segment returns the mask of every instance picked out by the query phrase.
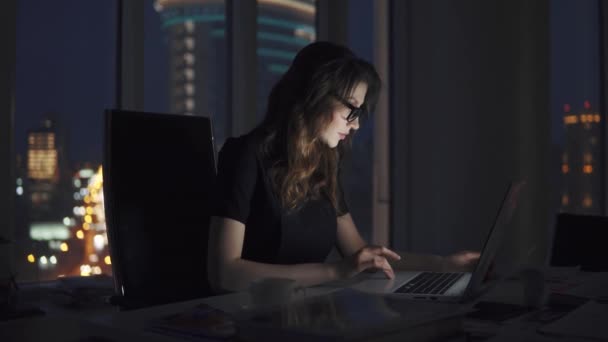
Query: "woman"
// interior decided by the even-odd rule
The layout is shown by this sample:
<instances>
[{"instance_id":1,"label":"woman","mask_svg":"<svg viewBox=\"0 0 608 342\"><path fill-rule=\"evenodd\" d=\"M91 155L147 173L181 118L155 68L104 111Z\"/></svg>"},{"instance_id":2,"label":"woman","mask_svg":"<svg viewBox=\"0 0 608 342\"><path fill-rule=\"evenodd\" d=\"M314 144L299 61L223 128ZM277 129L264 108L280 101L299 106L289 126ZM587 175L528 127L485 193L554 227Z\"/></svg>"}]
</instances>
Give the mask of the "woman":
<instances>
[{"instance_id":1,"label":"woman","mask_svg":"<svg viewBox=\"0 0 608 342\"><path fill-rule=\"evenodd\" d=\"M340 160L349 145L353 133L358 129L368 112L373 111L380 89L380 79L372 65L358 58L348 48L327 42L318 42L308 45L299 52L288 70L270 92L265 120L255 130L241 137L227 140L219 154L217 201L210 230L208 266L210 285L218 291L236 291L246 289L253 280L269 277L295 278L299 285L308 286L353 276L364 270L380 270L389 278L394 278L394 273L390 263L402 259L399 255L385 247L367 245L360 236L350 214L338 179ZM464 266L476 257L465 252L448 257L409 255L399 267L414 267L437 268L444 265ZM326 258L334 245L345 258L335 263L325 263Z\"/></svg>"}]
</instances>

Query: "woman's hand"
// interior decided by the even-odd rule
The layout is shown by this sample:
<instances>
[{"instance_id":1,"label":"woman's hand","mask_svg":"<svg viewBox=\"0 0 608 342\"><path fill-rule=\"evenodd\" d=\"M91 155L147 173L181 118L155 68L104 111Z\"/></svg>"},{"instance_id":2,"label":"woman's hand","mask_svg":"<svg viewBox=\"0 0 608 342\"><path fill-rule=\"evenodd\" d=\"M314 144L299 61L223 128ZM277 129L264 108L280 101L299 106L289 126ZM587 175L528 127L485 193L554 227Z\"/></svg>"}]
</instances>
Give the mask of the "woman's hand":
<instances>
[{"instance_id":1,"label":"woman's hand","mask_svg":"<svg viewBox=\"0 0 608 342\"><path fill-rule=\"evenodd\" d=\"M443 269L446 271L472 271L480 257L480 253L476 251L461 251L445 257L444 256L443 265Z\"/></svg>"},{"instance_id":2,"label":"woman's hand","mask_svg":"<svg viewBox=\"0 0 608 342\"><path fill-rule=\"evenodd\" d=\"M390 279L394 278L394 272L387 259L394 260L400 260L401 258L397 253L383 246L365 246L352 255L344 259L336 265L336 272L339 279L349 278L365 270L382 270L386 276Z\"/></svg>"}]
</instances>

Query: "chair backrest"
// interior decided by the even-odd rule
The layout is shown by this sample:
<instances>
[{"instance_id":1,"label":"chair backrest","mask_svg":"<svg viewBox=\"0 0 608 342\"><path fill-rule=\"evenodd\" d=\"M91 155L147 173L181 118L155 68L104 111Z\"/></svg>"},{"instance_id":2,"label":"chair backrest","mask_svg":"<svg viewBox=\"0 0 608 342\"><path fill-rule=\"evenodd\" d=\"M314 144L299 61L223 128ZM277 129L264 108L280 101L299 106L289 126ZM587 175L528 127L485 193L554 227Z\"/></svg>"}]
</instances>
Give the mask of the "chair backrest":
<instances>
[{"instance_id":1,"label":"chair backrest","mask_svg":"<svg viewBox=\"0 0 608 342\"><path fill-rule=\"evenodd\" d=\"M608 248L605 247L608 240L608 217L583 215L567 214L558 214L556 223L550 262L552 266L576 266L580 265L582 270L587 271L608 271Z\"/></svg>"},{"instance_id":2,"label":"chair backrest","mask_svg":"<svg viewBox=\"0 0 608 342\"><path fill-rule=\"evenodd\" d=\"M211 294L207 279L206 263L208 232L213 188L215 184L216 170L211 121L205 117L108 110L105 119L104 170L104 199L110 251L115 285L118 296L114 300L124 309L136 308L207 296Z\"/></svg>"}]
</instances>

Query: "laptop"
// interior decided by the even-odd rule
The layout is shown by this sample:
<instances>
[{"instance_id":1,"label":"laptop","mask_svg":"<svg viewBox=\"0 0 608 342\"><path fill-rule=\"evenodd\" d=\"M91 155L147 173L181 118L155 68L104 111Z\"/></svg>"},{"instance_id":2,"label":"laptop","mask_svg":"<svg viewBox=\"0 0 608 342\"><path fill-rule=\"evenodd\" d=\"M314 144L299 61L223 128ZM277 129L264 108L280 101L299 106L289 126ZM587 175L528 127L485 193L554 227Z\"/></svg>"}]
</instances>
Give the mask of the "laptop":
<instances>
[{"instance_id":1,"label":"laptop","mask_svg":"<svg viewBox=\"0 0 608 342\"><path fill-rule=\"evenodd\" d=\"M460 302L466 302L477 297L487 289L484 279L502 243L508 225L516 208L521 190L525 183L524 181L510 182L493 224L489 232L479 259L473 272L428 272L424 271L402 272L397 272L388 292L392 292L396 295L408 297L413 299ZM379 284L375 282L365 282L359 287L363 290L377 291ZM384 293L388 289L382 289Z\"/></svg>"}]
</instances>

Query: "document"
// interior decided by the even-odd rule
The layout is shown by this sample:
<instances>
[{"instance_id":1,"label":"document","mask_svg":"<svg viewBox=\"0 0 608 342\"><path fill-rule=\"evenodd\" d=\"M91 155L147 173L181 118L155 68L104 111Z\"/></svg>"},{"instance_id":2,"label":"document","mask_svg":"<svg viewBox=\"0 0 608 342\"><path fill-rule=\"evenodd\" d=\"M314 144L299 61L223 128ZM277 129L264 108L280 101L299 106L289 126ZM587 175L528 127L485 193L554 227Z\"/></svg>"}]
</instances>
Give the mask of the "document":
<instances>
[{"instance_id":1,"label":"document","mask_svg":"<svg viewBox=\"0 0 608 342\"><path fill-rule=\"evenodd\" d=\"M147 330L167 335L180 337L193 338L200 340L209 341L224 340L232 338L236 332L234 322L230 315L222 311L205 304L200 304L195 307L183 312L166 316L148 323Z\"/></svg>"},{"instance_id":2,"label":"document","mask_svg":"<svg viewBox=\"0 0 608 342\"><path fill-rule=\"evenodd\" d=\"M551 323L540 328L539 332L547 334L568 337L576 337L605 340L608 339L608 313L608 304L601 303L591 300L585 304L558 320Z\"/></svg>"},{"instance_id":3,"label":"document","mask_svg":"<svg viewBox=\"0 0 608 342\"><path fill-rule=\"evenodd\" d=\"M599 298L608 298L608 272L598 272L590 275L579 285L571 288L563 292L565 294L581 297L594 299Z\"/></svg>"}]
</instances>

